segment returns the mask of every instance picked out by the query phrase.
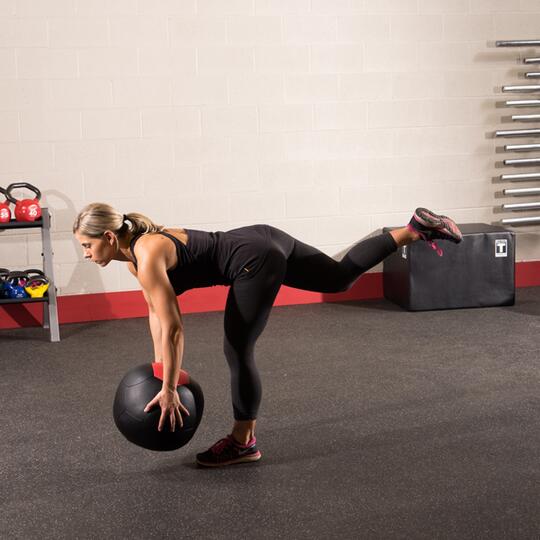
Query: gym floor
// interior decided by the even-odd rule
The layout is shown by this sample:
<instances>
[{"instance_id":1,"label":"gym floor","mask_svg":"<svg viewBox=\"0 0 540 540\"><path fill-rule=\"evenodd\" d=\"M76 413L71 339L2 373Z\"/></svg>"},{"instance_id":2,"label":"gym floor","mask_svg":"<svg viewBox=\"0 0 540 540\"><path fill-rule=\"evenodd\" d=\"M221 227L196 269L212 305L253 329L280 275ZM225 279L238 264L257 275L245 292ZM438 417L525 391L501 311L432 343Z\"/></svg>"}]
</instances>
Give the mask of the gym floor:
<instances>
[{"instance_id":1,"label":"gym floor","mask_svg":"<svg viewBox=\"0 0 540 540\"><path fill-rule=\"evenodd\" d=\"M540 288L519 289L515 307L408 313L384 300L275 308L256 351L265 389L257 433L263 458L257 463L216 470L198 469L193 457L230 431L231 421L227 364L222 353L222 313L185 315L186 343L184 366L198 381L205 392L205 415L195 436L188 446L171 453L154 453L129 444L115 429L111 414L116 384L130 367L153 359L146 318L62 326L62 342L52 345L41 328L0 331L2 422L0 445L0 538L73 538L276 539L350 538L359 539L538 539L540 532Z\"/></svg>"}]
</instances>

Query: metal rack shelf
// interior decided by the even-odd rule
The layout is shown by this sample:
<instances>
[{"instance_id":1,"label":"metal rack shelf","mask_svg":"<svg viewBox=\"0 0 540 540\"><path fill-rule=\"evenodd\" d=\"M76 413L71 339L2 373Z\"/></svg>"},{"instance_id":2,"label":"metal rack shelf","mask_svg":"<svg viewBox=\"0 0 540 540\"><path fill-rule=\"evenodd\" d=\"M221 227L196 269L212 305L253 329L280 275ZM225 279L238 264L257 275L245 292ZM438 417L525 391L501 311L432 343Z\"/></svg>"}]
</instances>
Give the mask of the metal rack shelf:
<instances>
[{"instance_id":1,"label":"metal rack shelf","mask_svg":"<svg viewBox=\"0 0 540 540\"><path fill-rule=\"evenodd\" d=\"M0 230L11 230L35 228L41 228L43 268L45 274L50 281L50 285L46 295L42 298L0 299L0 306L28 303L43 303L43 328L49 330L51 343L60 341L58 313L57 308L57 293L54 279L53 256L50 228L51 217L48 208L42 208L42 218L34 222L22 222L13 220L7 223L0 223Z\"/></svg>"},{"instance_id":2,"label":"metal rack shelf","mask_svg":"<svg viewBox=\"0 0 540 540\"><path fill-rule=\"evenodd\" d=\"M7 223L0 223L0 229L11 229L34 228L39 228L43 227L44 221L43 217L33 222L24 222L13 220ZM42 209L42 211L44 210L46 209Z\"/></svg>"},{"instance_id":3,"label":"metal rack shelf","mask_svg":"<svg viewBox=\"0 0 540 540\"><path fill-rule=\"evenodd\" d=\"M503 146L504 152L540 152L540 143L536 142L540 136L540 114L535 113L540 105L540 100L534 94L540 93L540 84L513 84L501 86L501 93L517 93L532 94L521 99L507 100L503 102L503 106L509 107L530 108L531 112L523 114L515 114L510 117L512 122L538 123L530 129L510 129L498 130L493 133L496 138L515 138L522 137L530 140L524 144L508 144ZM518 158L504 159L502 163L505 168L512 167L531 167L532 171L516 174L503 174L499 176L500 181L513 183L518 182L540 182L540 155L533 155L529 158ZM538 214L540 207L540 202L534 200L529 202L503 203L500 208L503 212L534 211ZM540 188L530 187L502 189L503 196L514 197L524 197L539 196ZM540 39L530 39L526 40L500 40L495 42L495 47L540 47ZM528 217L506 218L501 219L503 224L515 226L522 225L530 225L540 223L540 215L532 215ZM529 71L525 71L519 74L519 78L523 77L532 82L540 78L540 72L529 69ZM537 54L521 59L525 66L540 64L540 58ZM508 117L504 117L502 122L507 121Z\"/></svg>"},{"instance_id":4,"label":"metal rack shelf","mask_svg":"<svg viewBox=\"0 0 540 540\"><path fill-rule=\"evenodd\" d=\"M48 297L44 296L46 297L40 298L32 298L0 299L0 305L11 304L27 303L31 303L48 302Z\"/></svg>"}]
</instances>

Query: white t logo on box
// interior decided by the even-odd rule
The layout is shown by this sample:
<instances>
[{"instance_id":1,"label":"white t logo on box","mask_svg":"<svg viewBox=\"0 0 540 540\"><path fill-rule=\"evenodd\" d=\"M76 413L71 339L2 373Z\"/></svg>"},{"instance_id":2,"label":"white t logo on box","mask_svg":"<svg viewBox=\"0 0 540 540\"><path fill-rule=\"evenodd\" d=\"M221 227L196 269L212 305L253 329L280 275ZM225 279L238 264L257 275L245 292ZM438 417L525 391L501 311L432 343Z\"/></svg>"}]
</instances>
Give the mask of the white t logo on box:
<instances>
[{"instance_id":1,"label":"white t logo on box","mask_svg":"<svg viewBox=\"0 0 540 540\"><path fill-rule=\"evenodd\" d=\"M498 239L496 240L495 241L495 257L507 257L508 255L508 241L505 239Z\"/></svg>"}]
</instances>

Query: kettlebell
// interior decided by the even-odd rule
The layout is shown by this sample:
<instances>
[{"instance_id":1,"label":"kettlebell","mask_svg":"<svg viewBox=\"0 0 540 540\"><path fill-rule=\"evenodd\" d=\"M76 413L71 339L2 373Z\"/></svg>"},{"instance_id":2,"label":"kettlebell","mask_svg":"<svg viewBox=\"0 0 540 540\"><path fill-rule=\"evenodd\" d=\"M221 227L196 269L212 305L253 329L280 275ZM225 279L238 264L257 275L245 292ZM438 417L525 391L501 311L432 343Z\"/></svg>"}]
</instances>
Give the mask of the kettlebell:
<instances>
[{"instance_id":1,"label":"kettlebell","mask_svg":"<svg viewBox=\"0 0 540 540\"><path fill-rule=\"evenodd\" d=\"M27 274L25 272L11 271L8 275L4 283L4 287L7 293L7 298L15 299L28 298L29 296L23 287L26 285L28 278Z\"/></svg>"},{"instance_id":2,"label":"kettlebell","mask_svg":"<svg viewBox=\"0 0 540 540\"><path fill-rule=\"evenodd\" d=\"M16 221L21 221L32 222L41 219L41 208L39 202L41 198L41 193L37 187L25 182L19 182L17 183L13 183L8 186L6 190L6 194L9 201L15 205L14 213ZM17 188L25 188L35 193L36 197L33 199L28 199L16 200L11 194L12 191Z\"/></svg>"},{"instance_id":3,"label":"kettlebell","mask_svg":"<svg viewBox=\"0 0 540 540\"><path fill-rule=\"evenodd\" d=\"M0 203L0 223L9 223L11 220L11 210L9 205L10 201L8 199L6 189L0 186L0 191L6 198L5 202Z\"/></svg>"},{"instance_id":4,"label":"kettlebell","mask_svg":"<svg viewBox=\"0 0 540 540\"><path fill-rule=\"evenodd\" d=\"M38 269L29 269L24 272L27 277L27 281L24 287L27 294L32 298L39 298L43 297L49 288L50 284L49 279L45 276L44 272Z\"/></svg>"}]
</instances>

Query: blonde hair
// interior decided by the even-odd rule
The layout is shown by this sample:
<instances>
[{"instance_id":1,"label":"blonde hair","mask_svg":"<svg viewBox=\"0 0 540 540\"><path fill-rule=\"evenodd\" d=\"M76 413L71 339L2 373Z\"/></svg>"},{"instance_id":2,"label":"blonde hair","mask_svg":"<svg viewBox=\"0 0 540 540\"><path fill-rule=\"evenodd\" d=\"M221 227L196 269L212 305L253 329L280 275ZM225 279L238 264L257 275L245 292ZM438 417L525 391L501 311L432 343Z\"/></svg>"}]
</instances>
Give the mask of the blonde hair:
<instances>
[{"instance_id":1,"label":"blonde hair","mask_svg":"<svg viewBox=\"0 0 540 540\"><path fill-rule=\"evenodd\" d=\"M109 230L121 237L130 232L134 237L135 235L151 233L162 231L164 227L156 224L149 218L142 214L133 212L126 214L122 214L117 211L111 206L105 203L91 203L82 209L75 220L73 227L73 233L78 232L87 236L95 238L101 237L105 231Z\"/></svg>"}]
</instances>

